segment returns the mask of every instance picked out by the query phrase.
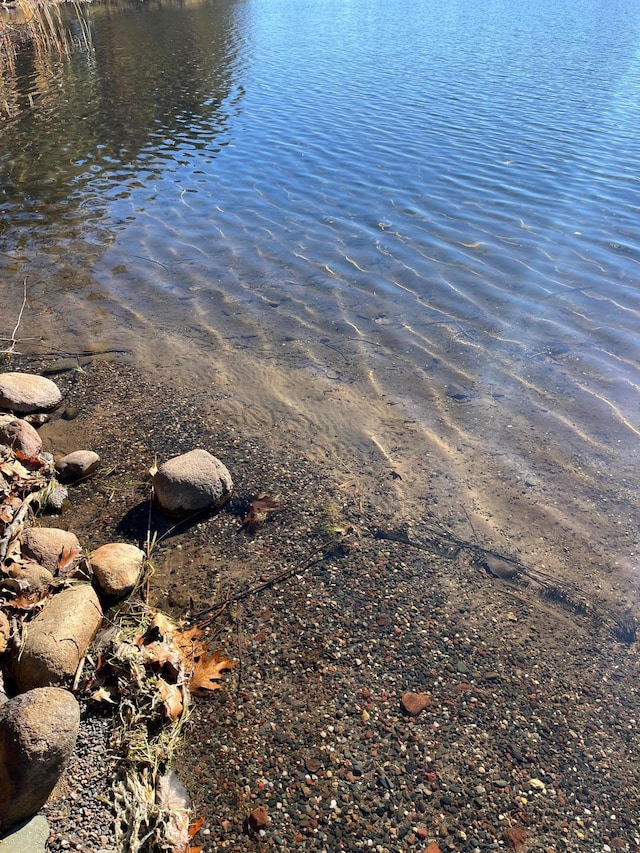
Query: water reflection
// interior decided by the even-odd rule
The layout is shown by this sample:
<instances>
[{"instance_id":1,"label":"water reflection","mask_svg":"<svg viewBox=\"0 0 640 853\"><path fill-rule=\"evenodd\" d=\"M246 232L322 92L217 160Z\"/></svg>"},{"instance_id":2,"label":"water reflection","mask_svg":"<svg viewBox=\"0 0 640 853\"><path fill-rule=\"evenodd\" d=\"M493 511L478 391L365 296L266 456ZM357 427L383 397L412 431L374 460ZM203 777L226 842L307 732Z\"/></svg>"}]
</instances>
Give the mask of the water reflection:
<instances>
[{"instance_id":1,"label":"water reflection","mask_svg":"<svg viewBox=\"0 0 640 853\"><path fill-rule=\"evenodd\" d=\"M326 464L368 493L385 514L418 518L427 508L462 535L474 535L561 574L582 566L590 580L604 577L633 594L639 499L633 486L638 450L638 259L635 227L638 102L640 12L629 2L560 11L551 0L505 15L504 3L405 3L400 16L394 4L255 2L92 7L95 55L50 65L50 86L12 127L14 138L2 151L5 280L28 278L33 318L55 316L56 334L71 343L96 335L135 349L142 364L197 387L207 408L207 389L229 392L215 412L276 443L283 424L298 451Z\"/></svg>"},{"instance_id":2,"label":"water reflection","mask_svg":"<svg viewBox=\"0 0 640 853\"><path fill-rule=\"evenodd\" d=\"M35 56L28 46L19 52L16 72L31 106L7 125L12 142L1 151L3 244L6 250L19 249L22 260L46 252L59 256L70 250L80 256L85 240L90 258L110 240L120 223L110 215L109 203L127 197L131 189L162 178L165 159L177 166L193 149L205 147L210 158L227 142L229 118L238 111L243 93L236 87L237 63L233 17L212 10L211 5L199 2L148 6L93 4L89 15L96 51L77 52L69 58ZM205 127L206 139L198 140Z\"/></svg>"}]
</instances>

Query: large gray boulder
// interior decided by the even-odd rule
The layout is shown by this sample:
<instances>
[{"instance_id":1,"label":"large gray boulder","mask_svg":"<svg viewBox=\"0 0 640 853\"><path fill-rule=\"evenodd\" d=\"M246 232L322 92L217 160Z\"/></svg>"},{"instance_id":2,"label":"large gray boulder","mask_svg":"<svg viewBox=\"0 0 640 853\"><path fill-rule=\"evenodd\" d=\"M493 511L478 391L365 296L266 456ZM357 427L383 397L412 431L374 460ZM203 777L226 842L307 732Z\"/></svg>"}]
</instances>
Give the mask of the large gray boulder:
<instances>
[{"instance_id":1,"label":"large gray boulder","mask_svg":"<svg viewBox=\"0 0 640 853\"><path fill-rule=\"evenodd\" d=\"M161 509L170 516L184 517L200 510L221 506L230 498L233 488L233 483L230 473L222 462L203 449L195 449L169 460L159 467L152 480L156 499Z\"/></svg>"},{"instance_id":2,"label":"large gray boulder","mask_svg":"<svg viewBox=\"0 0 640 853\"><path fill-rule=\"evenodd\" d=\"M79 729L80 711L78 702L70 692L59 688L49 687L29 691L17 696L0 706L0 829L4 830L16 823L35 814L49 797L74 749Z\"/></svg>"},{"instance_id":3,"label":"large gray boulder","mask_svg":"<svg viewBox=\"0 0 640 853\"><path fill-rule=\"evenodd\" d=\"M42 442L37 432L31 424L24 420L7 414L0 414L0 444L8 445L25 456L30 457L36 457L42 450Z\"/></svg>"},{"instance_id":4,"label":"large gray boulder","mask_svg":"<svg viewBox=\"0 0 640 853\"><path fill-rule=\"evenodd\" d=\"M47 602L43 609L28 625L20 648L14 660L14 674L19 690L24 691L39 687L65 685L71 682L79 664L102 622L103 614L97 594L90 584L84 583L66 589L58 593Z\"/></svg>"},{"instance_id":5,"label":"large gray boulder","mask_svg":"<svg viewBox=\"0 0 640 853\"><path fill-rule=\"evenodd\" d=\"M61 403L62 397L60 390L54 382L42 376L31 374L12 372L0 374L0 408L22 413L28 413L52 410Z\"/></svg>"}]
</instances>

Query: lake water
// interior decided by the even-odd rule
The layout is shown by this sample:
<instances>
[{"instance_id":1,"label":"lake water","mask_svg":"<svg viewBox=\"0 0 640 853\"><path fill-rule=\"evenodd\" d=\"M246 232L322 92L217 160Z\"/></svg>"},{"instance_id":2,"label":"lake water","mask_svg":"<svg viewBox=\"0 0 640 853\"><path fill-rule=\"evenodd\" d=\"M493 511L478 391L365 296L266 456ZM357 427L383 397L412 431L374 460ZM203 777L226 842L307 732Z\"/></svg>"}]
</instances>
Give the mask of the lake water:
<instances>
[{"instance_id":1,"label":"lake water","mask_svg":"<svg viewBox=\"0 0 640 853\"><path fill-rule=\"evenodd\" d=\"M125 348L144 371L197 391L206 418L213 392L226 395L215 408L244 434L287 444L402 520L433 514L461 536L517 556L532 566L603 589L625 606L636 601L639 498L640 382L638 329L640 320L640 6L633 0L538 0L311 0L207 0L195 3L93 4L86 9L94 46L63 59L22 54L0 97L0 335L10 337L28 283L20 351L46 353Z\"/></svg>"}]
</instances>

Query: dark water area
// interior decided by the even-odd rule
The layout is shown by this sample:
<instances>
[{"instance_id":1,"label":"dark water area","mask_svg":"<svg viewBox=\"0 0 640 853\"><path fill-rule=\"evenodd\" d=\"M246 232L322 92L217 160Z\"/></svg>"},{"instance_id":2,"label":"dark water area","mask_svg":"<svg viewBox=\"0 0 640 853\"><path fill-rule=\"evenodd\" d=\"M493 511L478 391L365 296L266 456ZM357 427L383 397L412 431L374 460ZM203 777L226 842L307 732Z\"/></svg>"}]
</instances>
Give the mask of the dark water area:
<instances>
[{"instance_id":1,"label":"dark water area","mask_svg":"<svg viewBox=\"0 0 640 853\"><path fill-rule=\"evenodd\" d=\"M1 335L10 336L27 283L22 350L43 354L123 347L147 373L199 391L205 417L211 391L226 393L215 409L249 437L258 434L276 446L282 431L301 454L367 494L392 481L389 510L405 521L432 512L452 529L630 606L637 602L640 264L638 216L640 144L640 8L632 0L443 2L213 0L199 3L92 4L85 9L94 47L65 59L21 53L0 94L0 261Z\"/></svg>"}]
</instances>

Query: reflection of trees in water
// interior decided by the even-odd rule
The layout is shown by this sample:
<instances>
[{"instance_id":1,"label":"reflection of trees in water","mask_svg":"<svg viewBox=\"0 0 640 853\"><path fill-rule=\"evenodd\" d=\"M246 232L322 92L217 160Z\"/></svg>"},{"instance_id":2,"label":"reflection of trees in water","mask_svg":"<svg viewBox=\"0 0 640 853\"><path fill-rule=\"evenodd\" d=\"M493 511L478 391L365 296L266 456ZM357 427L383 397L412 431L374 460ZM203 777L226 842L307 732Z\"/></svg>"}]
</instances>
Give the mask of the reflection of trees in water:
<instances>
[{"instance_id":1,"label":"reflection of trees in water","mask_svg":"<svg viewBox=\"0 0 640 853\"><path fill-rule=\"evenodd\" d=\"M164 159L171 160L182 143L214 156L238 104L236 98L240 40L232 5L195 2L157 2L150 4L93 4L86 8L94 50L77 51L67 57L35 50L29 44L17 51L11 78L12 98L17 114L11 121L11 132L0 138L0 248L51 251L62 251L75 236L83 244L90 229L96 250L109 235L98 235L99 228L110 228L103 211L112 200L127 197L133 188L162 172ZM66 22L73 38L83 29L76 17Z\"/></svg>"}]
</instances>

